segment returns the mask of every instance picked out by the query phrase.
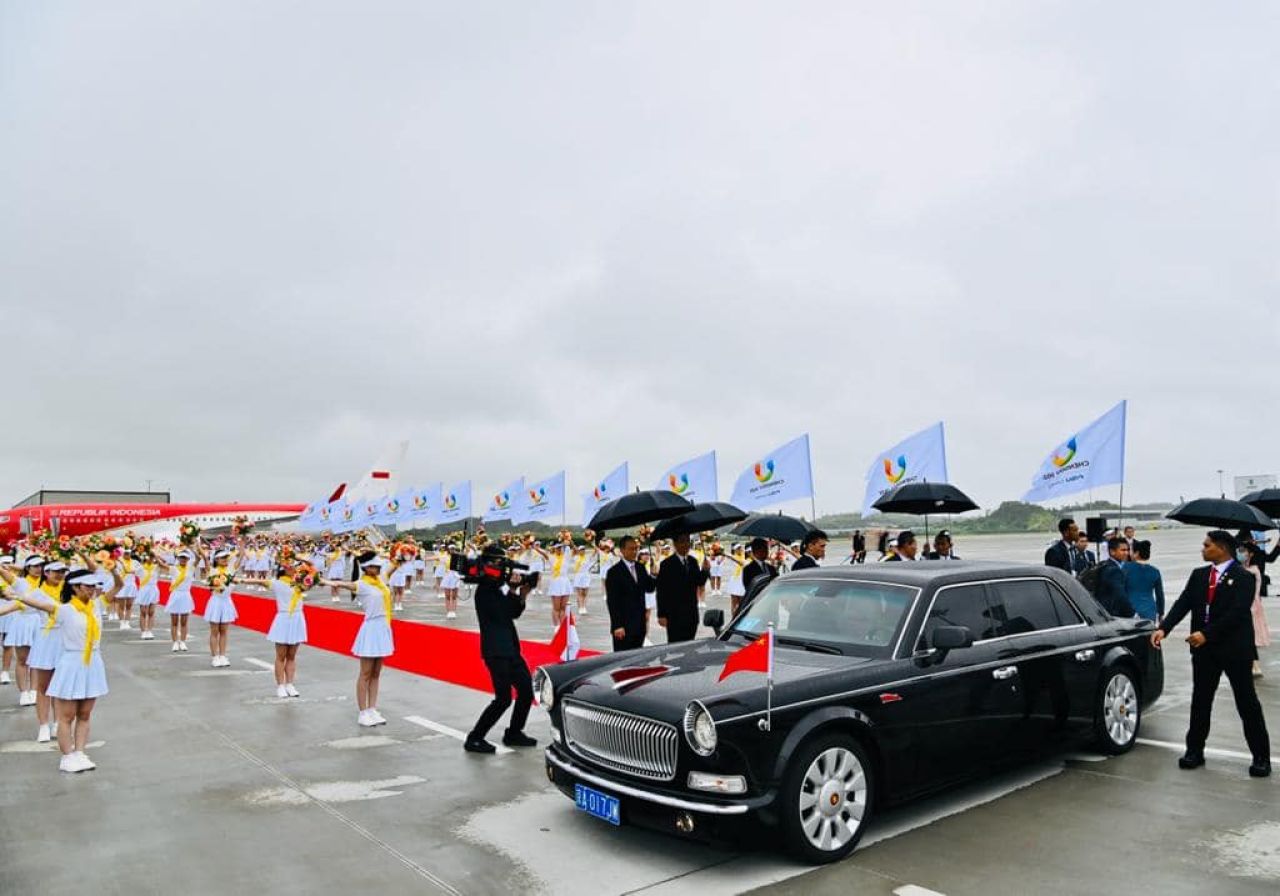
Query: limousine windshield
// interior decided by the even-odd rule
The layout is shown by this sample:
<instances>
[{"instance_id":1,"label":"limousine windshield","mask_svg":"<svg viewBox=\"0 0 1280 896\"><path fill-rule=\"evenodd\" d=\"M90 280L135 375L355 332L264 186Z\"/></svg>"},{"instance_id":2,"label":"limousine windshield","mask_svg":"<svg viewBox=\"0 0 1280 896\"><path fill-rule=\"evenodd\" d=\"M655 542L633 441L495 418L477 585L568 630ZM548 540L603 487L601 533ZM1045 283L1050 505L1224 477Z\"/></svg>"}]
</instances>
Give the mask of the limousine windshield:
<instances>
[{"instance_id":1,"label":"limousine windshield","mask_svg":"<svg viewBox=\"0 0 1280 896\"><path fill-rule=\"evenodd\" d=\"M777 646L820 650L850 655L874 657L891 655L916 593L916 588L884 583L842 580L802 579L776 581L764 589L741 616L735 620L728 633L752 640L759 637L773 622Z\"/></svg>"}]
</instances>

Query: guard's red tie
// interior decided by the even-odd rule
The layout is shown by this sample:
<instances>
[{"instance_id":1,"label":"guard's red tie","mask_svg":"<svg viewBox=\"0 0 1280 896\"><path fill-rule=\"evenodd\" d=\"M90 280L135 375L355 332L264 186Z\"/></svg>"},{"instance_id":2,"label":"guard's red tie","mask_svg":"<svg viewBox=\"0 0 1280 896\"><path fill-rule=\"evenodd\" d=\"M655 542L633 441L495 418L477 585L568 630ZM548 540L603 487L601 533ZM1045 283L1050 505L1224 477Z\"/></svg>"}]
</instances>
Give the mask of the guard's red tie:
<instances>
[{"instance_id":1,"label":"guard's red tie","mask_svg":"<svg viewBox=\"0 0 1280 896\"><path fill-rule=\"evenodd\" d=\"M1216 566L1212 566L1210 569L1208 589L1207 603L1211 605L1213 603L1218 582L1219 572Z\"/></svg>"}]
</instances>

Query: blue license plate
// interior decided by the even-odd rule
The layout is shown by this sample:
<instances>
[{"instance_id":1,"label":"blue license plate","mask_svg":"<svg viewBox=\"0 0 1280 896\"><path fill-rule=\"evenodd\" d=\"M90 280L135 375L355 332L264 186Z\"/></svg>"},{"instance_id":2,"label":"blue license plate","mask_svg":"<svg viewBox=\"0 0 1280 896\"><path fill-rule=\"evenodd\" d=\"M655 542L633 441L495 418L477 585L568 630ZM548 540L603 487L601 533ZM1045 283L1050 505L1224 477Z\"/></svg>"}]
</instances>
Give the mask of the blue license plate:
<instances>
[{"instance_id":1,"label":"blue license plate","mask_svg":"<svg viewBox=\"0 0 1280 896\"><path fill-rule=\"evenodd\" d=\"M621 825L619 799L581 784L575 784L575 801L577 808L584 811L593 816L604 820L614 825Z\"/></svg>"}]
</instances>

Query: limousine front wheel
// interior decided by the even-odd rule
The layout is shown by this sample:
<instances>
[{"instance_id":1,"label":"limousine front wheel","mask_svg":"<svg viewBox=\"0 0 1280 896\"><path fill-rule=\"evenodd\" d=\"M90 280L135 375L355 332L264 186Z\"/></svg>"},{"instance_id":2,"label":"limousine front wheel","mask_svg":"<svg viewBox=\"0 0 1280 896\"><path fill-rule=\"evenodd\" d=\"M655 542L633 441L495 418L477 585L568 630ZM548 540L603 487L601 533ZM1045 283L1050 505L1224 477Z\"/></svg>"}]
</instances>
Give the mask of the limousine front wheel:
<instances>
[{"instance_id":1,"label":"limousine front wheel","mask_svg":"<svg viewBox=\"0 0 1280 896\"><path fill-rule=\"evenodd\" d=\"M780 814L784 834L791 851L800 858L810 863L826 863L842 859L854 849L870 817L874 789L873 768L866 751L854 738L841 734L832 734L819 737L802 746L792 758L781 792L782 808Z\"/></svg>"},{"instance_id":2,"label":"limousine front wheel","mask_svg":"<svg viewBox=\"0 0 1280 896\"><path fill-rule=\"evenodd\" d=\"M1128 670L1124 668L1112 668L1105 673L1099 688L1099 702L1095 718L1095 736L1099 747L1107 753L1118 754L1129 751L1136 741L1141 712L1137 688Z\"/></svg>"}]
</instances>

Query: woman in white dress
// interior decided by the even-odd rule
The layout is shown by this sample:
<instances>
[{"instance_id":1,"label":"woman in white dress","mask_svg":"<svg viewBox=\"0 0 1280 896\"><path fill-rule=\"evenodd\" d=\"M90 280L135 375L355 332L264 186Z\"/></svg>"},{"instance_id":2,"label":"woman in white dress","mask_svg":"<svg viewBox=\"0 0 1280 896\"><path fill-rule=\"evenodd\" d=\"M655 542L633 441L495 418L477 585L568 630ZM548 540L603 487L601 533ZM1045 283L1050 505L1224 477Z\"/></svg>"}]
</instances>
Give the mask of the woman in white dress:
<instances>
[{"instance_id":1,"label":"woman in white dress","mask_svg":"<svg viewBox=\"0 0 1280 896\"><path fill-rule=\"evenodd\" d=\"M13 648L3 646L4 636L7 632L12 615L0 616L0 685L8 685L14 683L10 671L13 666L15 652ZM12 599L12 590L7 580L0 578L0 605ZM11 554L0 556L0 567L15 571L16 556Z\"/></svg>"},{"instance_id":2,"label":"woman in white dress","mask_svg":"<svg viewBox=\"0 0 1280 896\"><path fill-rule=\"evenodd\" d=\"M571 575L571 585L576 599L579 615L583 616L588 615L587 603L592 580L592 568L598 563L597 552L594 542L594 534L589 529L584 533L587 543L574 551Z\"/></svg>"},{"instance_id":3,"label":"woman in white dress","mask_svg":"<svg viewBox=\"0 0 1280 896\"><path fill-rule=\"evenodd\" d=\"M393 554L397 551L403 552L398 555L399 564L388 580L391 589L393 604L393 611L398 612L403 611L403 602L405 591L410 583L413 570L411 561L408 555L404 553L404 548L393 548Z\"/></svg>"},{"instance_id":4,"label":"woman in white dress","mask_svg":"<svg viewBox=\"0 0 1280 896\"><path fill-rule=\"evenodd\" d=\"M99 590L97 573L86 568L68 573L61 590L60 600L52 600L43 592L28 594L27 599L34 606L48 614L57 614L62 650L48 688L49 696L56 700L58 724L57 737L61 754L60 771L81 772L97 767L84 752L89 739L91 715L97 699L108 693L106 674L99 647L102 625L94 606ZM107 599L113 598L123 584L117 571L111 570L114 586Z\"/></svg>"},{"instance_id":5,"label":"woman in white dress","mask_svg":"<svg viewBox=\"0 0 1280 896\"><path fill-rule=\"evenodd\" d=\"M149 556L133 558L138 585L136 603L139 614L140 639L145 641L154 640L153 632L156 607L159 601L158 570L154 559Z\"/></svg>"},{"instance_id":6,"label":"woman in white dress","mask_svg":"<svg viewBox=\"0 0 1280 896\"><path fill-rule=\"evenodd\" d=\"M391 590L383 575L388 563L373 551L366 551L355 559L362 576L356 582L337 582L327 579L324 584L350 591L361 604L365 617L352 647L352 654L360 658L360 669L356 684L356 693L359 712L357 721L362 728L386 724L386 720L377 710L381 670L385 658L395 653L391 626L392 608ZM390 569L391 574L397 568L393 565Z\"/></svg>"},{"instance_id":7,"label":"woman in white dress","mask_svg":"<svg viewBox=\"0 0 1280 896\"><path fill-rule=\"evenodd\" d=\"M28 664L29 655L44 618L34 606L28 606L23 600L27 595L39 591L44 583L45 559L38 555L31 555L24 560L21 577L14 574L11 584L13 596L17 603L4 636L4 647L14 649L16 661L16 676L19 692L18 706L34 706L38 703L37 690L32 684L32 677Z\"/></svg>"},{"instance_id":8,"label":"woman in white dress","mask_svg":"<svg viewBox=\"0 0 1280 896\"><path fill-rule=\"evenodd\" d=\"M566 533L562 533L560 542L544 555L545 562L550 566L550 582L548 588L548 594L551 599L552 621L554 627L558 628L567 611L571 587L570 575L574 554L571 536Z\"/></svg>"},{"instance_id":9,"label":"woman in white dress","mask_svg":"<svg viewBox=\"0 0 1280 896\"><path fill-rule=\"evenodd\" d=\"M332 544L327 552L326 557L325 578L332 580L342 580L347 578L346 565L346 555L340 545ZM339 588L331 587L331 601L336 603L340 601Z\"/></svg>"},{"instance_id":10,"label":"woman in white dress","mask_svg":"<svg viewBox=\"0 0 1280 896\"><path fill-rule=\"evenodd\" d=\"M211 566L208 562L203 563L206 569L205 580L210 590L210 596L204 611L204 618L209 627L209 647L212 666L216 668L231 666L227 653L230 625L238 618L232 596L233 572L230 566L231 552L227 550L218 550L212 556Z\"/></svg>"},{"instance_id":11,"label":"woman in white dress","mask_svg":"<svg viewBox=\"0 0 1280 896\"><path fill-rule=\"evenodd\" d=\"M123 631L131 629L133 605L137 597L139 588L138 565L126 553L119 562L123 584L115 601L116 614L119 620L119 630Z\"/></svg>"},{"instance_id":12,"label":"woman in white dress","mask_svg":"<svg viewBox=\"0 0 1280 896\"><path fill-rule=\"evenodd\" d=\"M281 566L279 575L271 586L273 596L276 601L277 611L266 637L275 647L274 673L277 686L277 697L288 698L301 696L294 685L296 670L296 659L299 647L308 638L303 603L305 593L315 582L315 571L300 565L293 567Z\"/></svg>"},{"instance_id":13,"label":"woman in white dress","mask_svg":"<svg viewBox=\"0 0 1280 896\"><path fill-rule=\"evenodd\" d=\"M58 561L46 565L42 582L37 591L55 603L55 613L45 613L27 659L34 691L38 730L37 742L50 742L51 705L48 689L58 658L62 651L61 635L58 629L58 614L56 608L60 604L63 579L66 574L66 566Z\"/></svg>"},{"instance_id":14,"label":"woman in white dress","mask_svg":"<svg viewBox=\"0 0 1280 896\"><path fill-rule=\"evenodd\" d=\"M194 609L194 599L191 592L197 570L195 556L191 550L183 549L176 553L173 564L157 561L160 567L171 574L169 598L165 608L170 617L171 643L171 652L188 652L187 642L189 618Z\"/></svg>"},{"instance_id":15,"label":"woman in white dress","mask_svg":"<svg viewBox=\"0 0 1280 896\"><path fill-rule=\"evenodd\" d=\"M448 572L449 558L449 554L447 548L443 546L437 546L434 559L433 576L435 580L435 590L438 594L442 589L442 583Z\"/></svg>"}]
</instances>

